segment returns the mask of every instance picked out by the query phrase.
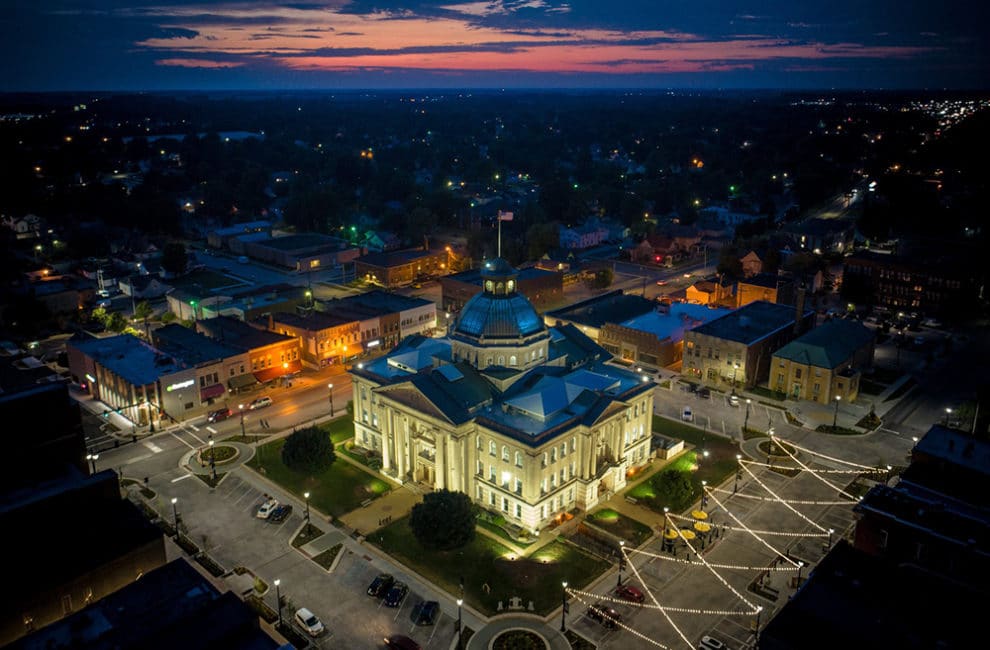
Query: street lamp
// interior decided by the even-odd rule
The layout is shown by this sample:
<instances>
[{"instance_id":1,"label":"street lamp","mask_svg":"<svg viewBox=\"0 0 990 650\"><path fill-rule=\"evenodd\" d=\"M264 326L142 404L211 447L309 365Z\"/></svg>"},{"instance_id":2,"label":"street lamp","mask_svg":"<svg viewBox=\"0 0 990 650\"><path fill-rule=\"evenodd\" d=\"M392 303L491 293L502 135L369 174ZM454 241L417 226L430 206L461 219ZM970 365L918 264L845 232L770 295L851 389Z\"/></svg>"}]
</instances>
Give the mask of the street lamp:
<instances>
[{"instance_id":1,"label":"street lamp","mask_svg":"<svg viewBox=\"0 0 990 650\"><path fill-rule=\"evenodd\" d=\"M210 465L212 480L216 481L215 459L214 446L215 442L211 434L209 438L210 461Z\"/></svg>"},{"instance_id":2,"label":"street lamp","mask_svg":"<svg viewBox=\"0 0 990 650\"><path fill-rule=\"evenodd\" d=\"M732 390L732 394L735 395L736 379L736 374L739 367L739 363L734 361L733 367Z\"/></svg>"},{"instance_id":3,"label":"street lamp","mask_svg":"<svg viewBox=\"0 0 990 650\"><path fill-rule=\"evenodd\" d=\"M275 579L274 584L276 588L276 592L278 615L278 626L281 627L282 625L282 603L280 593L280 579Z\"/></svg>"},{"instance_id":4,"label":"street lamp","mask_svg":"<svg viewBox=\"0 0 990 650\"><path fill-rule=\"evenodd\" d=\"M463 599L458 598L456 602L458 609L458 618L456 626L457 634L457 650L461 650L462 626L462 611Z\"/></svg>"},{"instance_id":5,"label":"street lamp","mask_svg":"<svg viewBox=\"0 0 990 650\"><path fill-rule=\"evenodd\" d=\"M332 382L328 384L329 394L330 415L331 419L334 415L333 391L334 386Z\"/></svg>"},{"instance_id":6,"label":"street lamp","mask_svg":"<svg viewBox=\"0 0 990 650\"><path fill-rule=\"evenodd\" d=\"M702 495L701 504L702 512L706 508L708 503L707 490L707 480L702 480Z\"/></svg>"},{"instance_id":7,"label":"street lamp","mask_svg":"<svg viewBox=\"0 0 990 650\"><path fill-rule=\"evenodd\" d=\"M179 530L178 527L177 501L176 497L171 498L171 502L173 513L173 520L175 531L176 538L178 535Z\"/></svg>"},{"instance_id":8,"label":"street lamp","mask_svg":"<svg viewBox=\"0 0 990 650\"><path fill-rule=\"evenodd\" d=\"M661 540L662 548L667 545L666 533L667 531L667 523L669 508L665 506L663 509L664 514L663 519L663 528Z\"/></svg>"},{"instance_id":9,"label":"street lamp","mask_svg":"<svg viewBox=\"0 0 990 650\"><path fill-rule=\"evenodd\" d=\"M567 581L562 581L562 606L561 625L560 632L566 632L566 615L568 607L567 606L567 588L568 584Z\"/></svg>"},{"instance_id":10,"label":"street lamp","mask_svg":"<svg viewBox=\"0 0 990 650\"><path fill-rule=\"evenodd\" d=\"M99 457L98 454L87 454L86 459L91 462L91 466L92 474L95 474L97 471L96 466L96 462Z\"/></svg>"},{"instance_id":11,"label":"street lamp","mask_svg":"<svg viewBox=\"0 0 990 650\"><path fill-rule=\"evenodd\" d=\"M310 512L309 505L310 493L305 491L304 495L305 502L305 519L306 523L307 531L309 531L310 525Z\"/></svg>"},{"instance_id":12,"label":"street lamp","mask_svg":"<svg viewBox=\"0 0 990 650\"><path fill-rule=\"evenodd\" d=\"M839 404L841 400L841 395L835 395L835 407L833 421L833 430L835 430L837 425L837 417Z\"/></svg>"},{"instance_id":13,"label":"street lamp","mask_svg":"<svg viewBox=\"0 0 990 650\"><path fill-rule=\"evenodd\" d=\"M771 460L772 456L771 455L775 444L774 433L773 427L769 427L768 434L770 441L767 450L767 465L771 470L772 468Z\"/></svg>"},{"instance_id":14,"label":"street lamp","mask_svg":"<svg viewBox=\"0 0 990 650\"><path fill-rule=\"evenodd\" d=\"M834 533L834 529L830 528L828 531L828 547L831 548L833 535Z\"/></svg>"},{"instance_id":15,"label":"street lamp","mask_svg":"<svg viewBox=\"0 0 990 650\"><path fill-rule=\"evenodd\" d=\"M733 492L735 494L738 490L738 483L741 477L742 465L741 467L742 454L736 454L737 462L737 470L735 476L735 480Z\"/></svg>"},{"instance_id":16,"label":"street lamp","mask_svg":"<svg viewBox=\"0 0 990 650\"><path fill-rule=\"evenodd\" d=\"M620 553L618 569L617 587L621 586L622 582L622 571L624 563L624 547L625 541L620 539Z\"/></svg>"},{"instance_id":17,"label":"street lamp","mask_svg":"<svg viewBox=\"0 0 990 650\"><path fill-rule=\"evenodd\" d=\"M746 410L744 422L744 436L746 430L748 427L748 419L750 414L751 400L750 398L746 398Z\"/></svg>"},{"instance_id":18,"label":"street lamp","mask_svg":"<svg viewBox=\"0 0 990 650\"><path fill-rule=\"evenodd\" d=\"M244 404L238 404L240 419L240 424L242 435L242 440L246 440L246 436L244 418Z\"/></svg>"},{"instance_id":19,"label":"street lamp","mask_svg":"<svg viewBox=\"0 0 990 650\"><path fill-rule=\"evenodd\" d=\"M952 412L952 410L950 407L946 407L945 410L945 416L944 425L948 427L949 421L949 419Z\"/></svg>"}]
</instances>

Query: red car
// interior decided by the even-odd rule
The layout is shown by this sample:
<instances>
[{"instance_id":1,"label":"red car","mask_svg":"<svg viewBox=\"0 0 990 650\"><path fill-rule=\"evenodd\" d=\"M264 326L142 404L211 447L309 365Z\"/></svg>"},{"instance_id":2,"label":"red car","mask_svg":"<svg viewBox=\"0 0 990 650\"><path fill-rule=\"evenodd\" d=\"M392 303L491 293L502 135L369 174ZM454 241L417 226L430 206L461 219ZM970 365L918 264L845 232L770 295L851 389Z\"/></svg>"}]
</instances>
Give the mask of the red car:
<instances>
[{"instance_id":1,"label":"red car","mask_svg":"<svg viewBox=\"0 0 990 650\"><path fill-rule=\"evenodd\" d=\"M213 411L208 414L208 421L212 423L224 420L232 416L232 411L228 408L222 408L217 410Z\"/></svg>"},{"instance_id":2,"label":"red car","mask_svg":"<svg viewBox=\"0 0 990 650\"><path fill-rule=\"evenodd\" d=\"M615 594L618 598L635 603L643 603L645 599L644 595L638 588L627 585L622 585L615 590Z\"/></svg>"}]
</instances>

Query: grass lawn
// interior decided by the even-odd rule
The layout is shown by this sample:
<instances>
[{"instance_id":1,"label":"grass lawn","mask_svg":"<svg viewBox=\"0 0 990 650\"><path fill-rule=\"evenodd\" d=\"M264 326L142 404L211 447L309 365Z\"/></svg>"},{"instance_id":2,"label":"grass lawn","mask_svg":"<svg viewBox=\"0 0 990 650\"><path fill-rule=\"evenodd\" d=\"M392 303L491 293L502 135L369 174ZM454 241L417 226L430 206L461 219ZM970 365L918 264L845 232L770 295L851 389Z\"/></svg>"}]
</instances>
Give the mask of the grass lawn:
<instances>
[{"instance_id":1,"label":"grass lawn","mask_svg":"<svg viewBox=\"0 0 990 650\"><path fill-rule=\"evenodd\" d=\"M304 526L294 538L293 538L291 543L294 548L299 548L312 541L324 535L324 532L315 526Z\"/></svg>"},{"instance_id":2,"label":"grass lawn","mask_svg":"<svg viewBox=\"0 0 990 650\"><path fill-rule=\"evenodd\" d=\"M335 445L354 437L354 425L353 420L349 417L341 417L319 424L318 427L330 436Z\"/></svg>"},{"instance_id":3,"label":"grass lawn","mask_svg":"<svg viewBox=\"0 0 990 650\"><path fill-rule=\"evenodd\" d=\"M310 502L314 508L337 517L359 507L362 501L379 497L389 492L391 488L388 483L340 459L334 462L329 469L321 474L313 476L298 473L289 469L282 463L281 456L284 438L259 447L254 457L249 461L248 466L256 470L264 468L266 477L298 496L307 491L311 493Z\"/></svg>"},{"instance_id":4,"label":"grass lawn","mask_svg":"<svg viewBox=\"0 0 990 650\"><path fill-rule=\"evenodd\" d=\"M582 588L610 567L609 563L594 558L569 543L558 540L550 543L532 553L528 558L508 559L513 555L509 548L488 537L476 533L474 540L461 549L452 551L433 551L420 546L408 525L408 518L404 517L375 532L368 540L413 569L451 594L458 595L460 581L463 576L465 598L470 605L487 615L496 614L499 600L505 605L511 597L518 596L526 607L532 599L536 614L543 615L553 610L561 600L561 581L567 581L575 588ZM487 584L490 590L482 588Z\"/></svg>"},{"instance_id":5,"label":"grass lawn","mask_svg":"<svg viewBox=\"0 0 990 650\"><path fill-rule=\"evenodd\" d=\"M313 561L315 562L328 571L342 548L342 544L337 544L329 549L313 557Z\"/></svg>"},{"instance_id":6,"label":"grass lawn","mask_svg":"<svg viewBox=\"0 0 990 650\"><path fill-rule=\"evenodd\" d=\"M653 430L667 436L681 439L695 447L679 455L670 463L650 478L631 489L628 494L657 512L662 512L665 506L675 513L683 512L701 497L701 483L704 479L711 487L721 483L736 471L738 448L736 443L722 436L670 419L654 416ZM656 486L660 475L669 470L686 473L689 477L693 488L692 493L676 498L660 493ZM708 457L704 456L703 451L708 451Z\"/></svg>"},{"instance_id":7,"label":"grass lawn","mask_svg":"<svg viewBox=\"0 0 990 650\"><path fill-rule=\"evenodd\" d=\"M586 519L596 526L613 534L620 538L625 540L633 546L637 547L651 536L652 532L649 526L609 508L603 508L588 515Z\"/></svg>"}]
</instances>

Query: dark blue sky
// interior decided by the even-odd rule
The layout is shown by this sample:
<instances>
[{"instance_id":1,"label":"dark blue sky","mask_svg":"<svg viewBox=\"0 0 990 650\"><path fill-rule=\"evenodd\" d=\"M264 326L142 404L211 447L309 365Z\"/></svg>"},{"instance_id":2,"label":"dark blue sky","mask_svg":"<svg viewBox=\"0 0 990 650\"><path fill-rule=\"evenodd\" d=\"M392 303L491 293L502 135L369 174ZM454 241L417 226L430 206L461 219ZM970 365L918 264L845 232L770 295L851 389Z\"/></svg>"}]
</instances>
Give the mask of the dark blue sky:
<instances>
[{"instance_id":1,"label":"dark blue sky","mask_svg":"<svg viewBox=\"0 0 990 650\"><path fill-rule=\"evenodd\" d=\"M146 0L5 0L0 35L5 61L0 91L152 89L563 87L812 88L986 88L990 77L990 0L835 0L810 2L773 0L375 0L332 0L325 2Z\"/></svg>"}]
</instances>

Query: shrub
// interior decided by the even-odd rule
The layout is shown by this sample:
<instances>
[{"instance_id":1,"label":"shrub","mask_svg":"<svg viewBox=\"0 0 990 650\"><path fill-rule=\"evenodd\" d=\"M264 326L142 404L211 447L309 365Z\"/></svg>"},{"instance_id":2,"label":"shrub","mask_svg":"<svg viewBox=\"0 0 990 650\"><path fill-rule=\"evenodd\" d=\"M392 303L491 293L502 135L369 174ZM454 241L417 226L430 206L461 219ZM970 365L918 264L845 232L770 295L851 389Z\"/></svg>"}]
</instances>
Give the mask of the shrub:
<instances>
[{"instance_id":1,"label":"shrub","mask_svg":"<svg viewBox=\"0 0 990 650\"><path fill-rule=\"evenodd\" d=\"M462 547L473 539L475 534L475 513L470 497L463 493L444 489L432 493L426 494L422 502L415 505L412 510L409 522L410 527L417 540L426 548L437 550L450 550Z\"/></svg>"}]
</instances>

